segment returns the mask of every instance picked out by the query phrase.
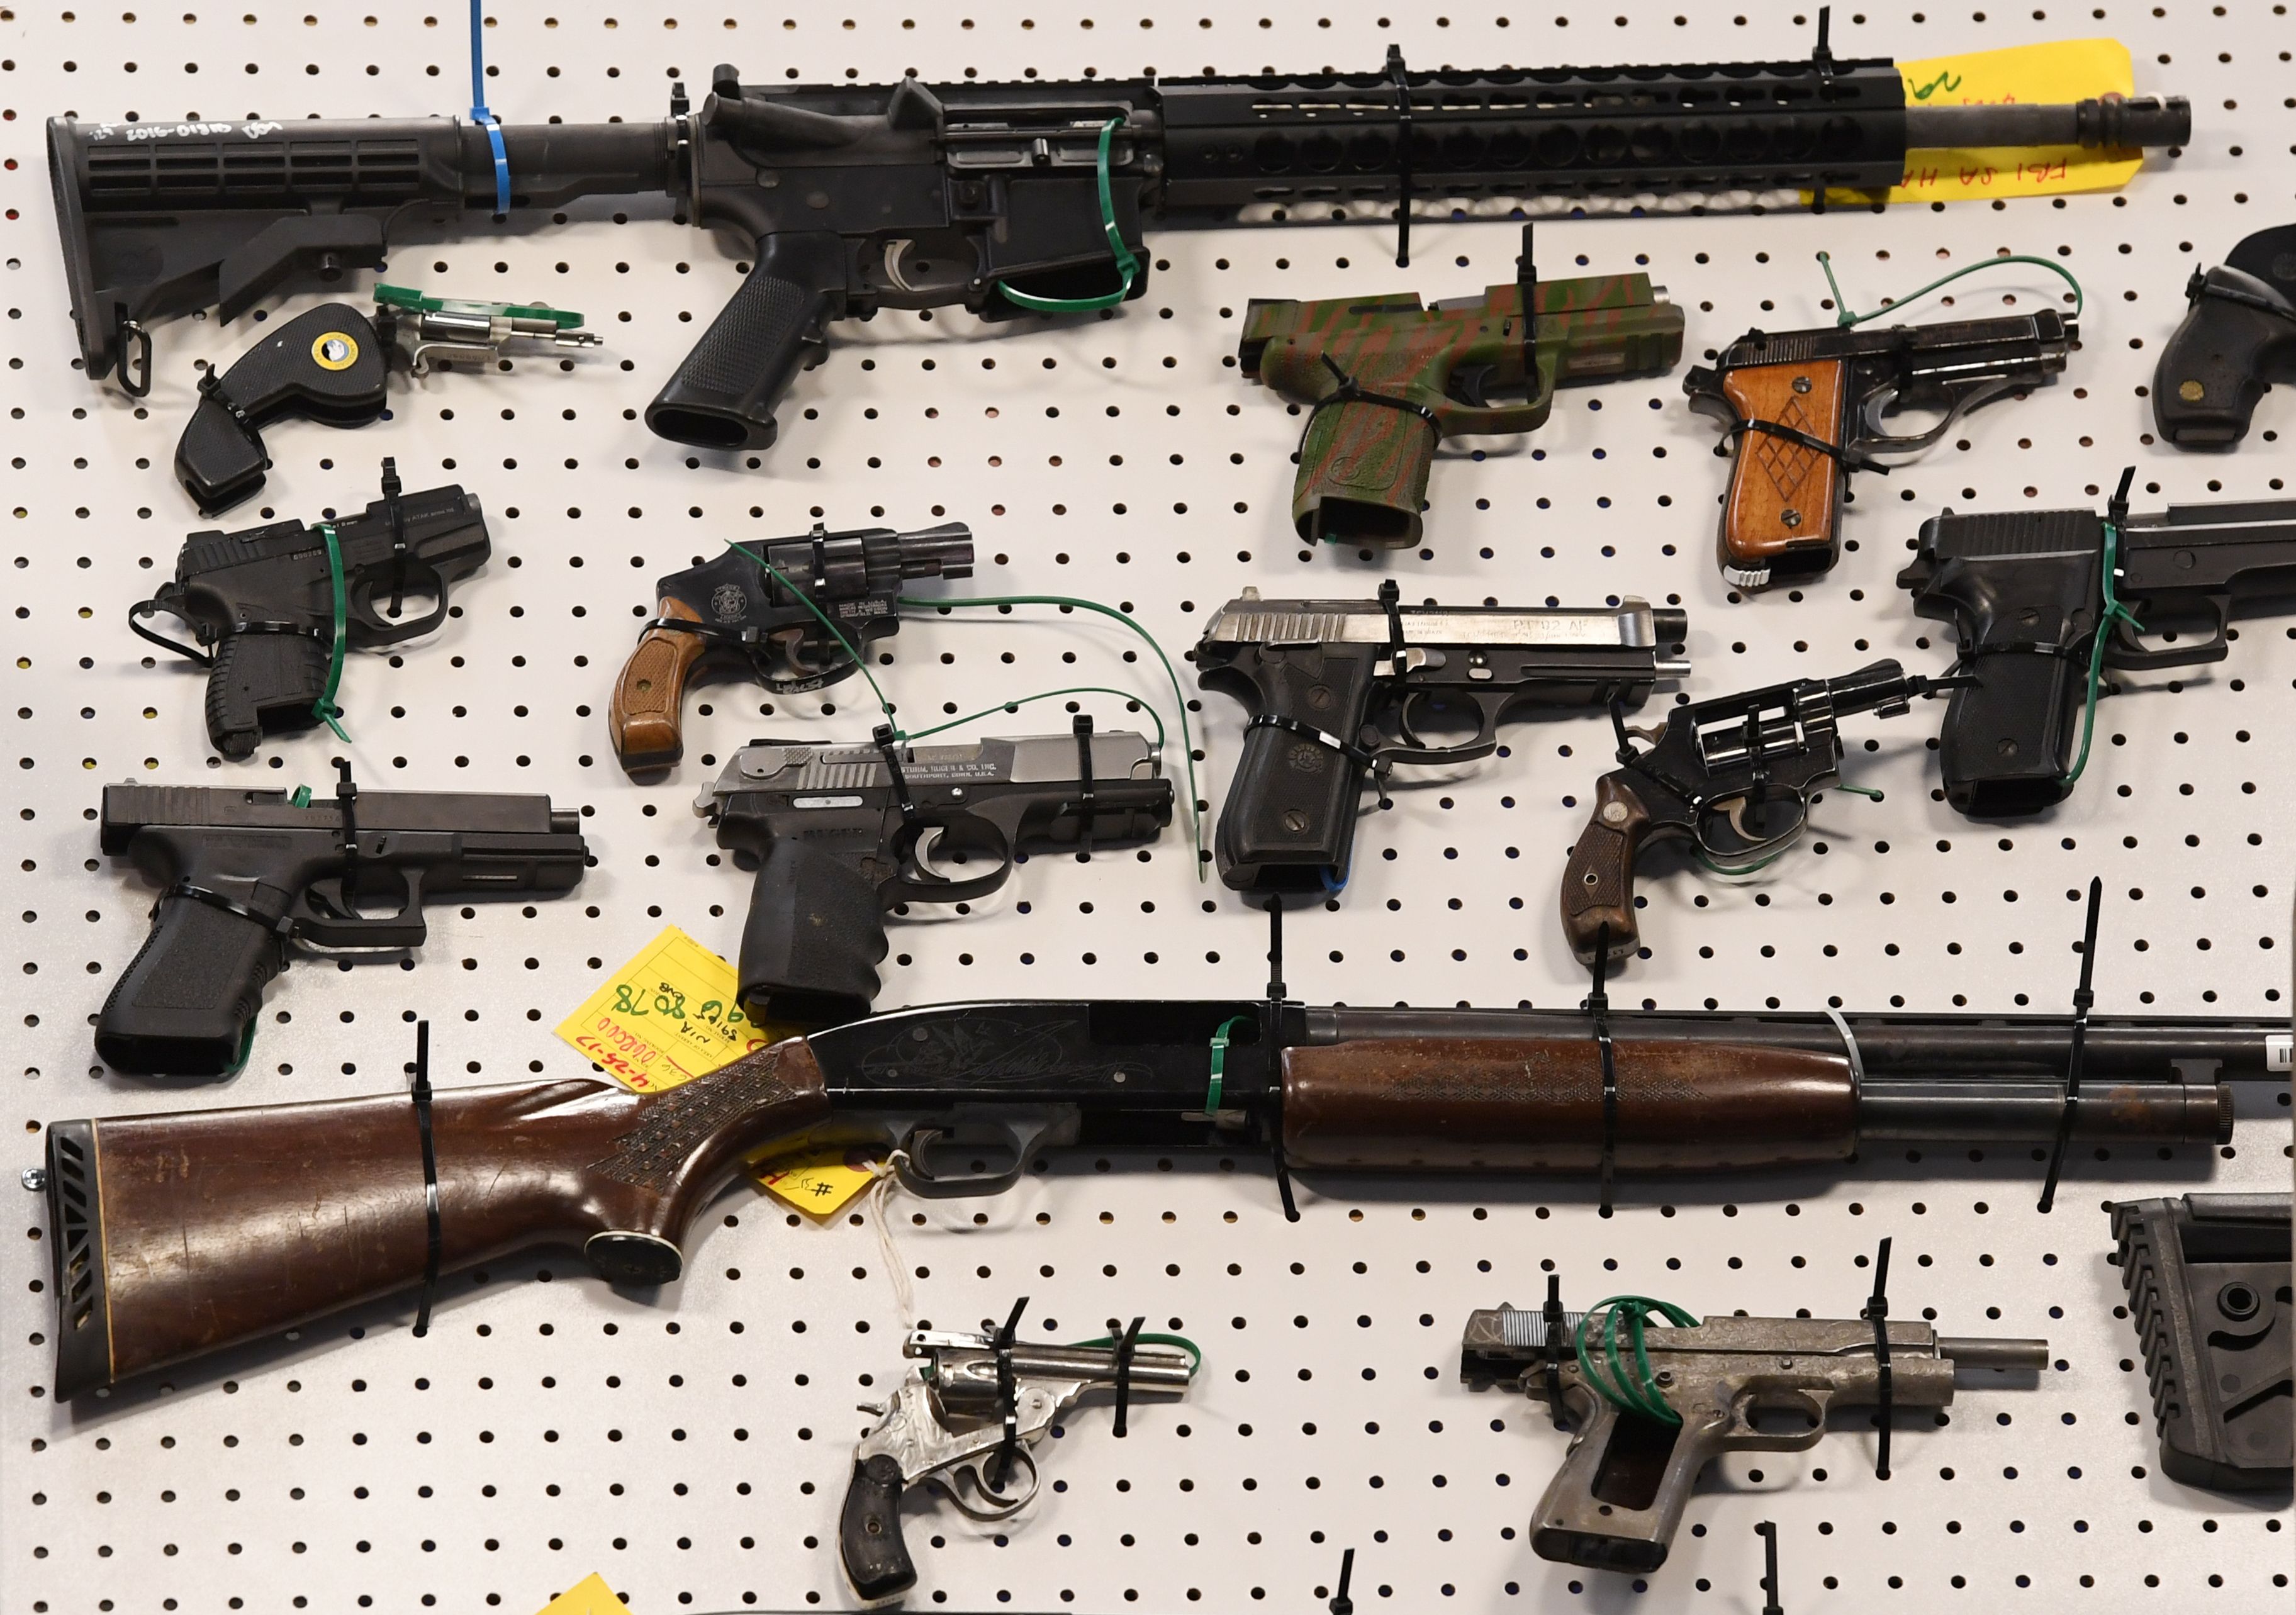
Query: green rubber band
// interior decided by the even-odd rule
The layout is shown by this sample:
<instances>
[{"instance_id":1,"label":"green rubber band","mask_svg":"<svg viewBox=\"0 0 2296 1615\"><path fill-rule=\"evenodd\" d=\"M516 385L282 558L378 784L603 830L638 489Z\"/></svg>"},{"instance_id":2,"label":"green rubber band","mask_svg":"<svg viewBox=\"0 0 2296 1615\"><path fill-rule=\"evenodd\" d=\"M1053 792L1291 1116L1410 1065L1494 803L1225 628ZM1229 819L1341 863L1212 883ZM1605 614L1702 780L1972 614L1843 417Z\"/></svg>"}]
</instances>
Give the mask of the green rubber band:
<instances>
[{"instance_id":1,"label":"green rubber band","mask_svg":"<svg viewBox=\"0 0 2296 1615\"><path fill-rule=\"evenodd\" d=\"M1863 314L1853 314L1841 294L1827 252L1822 250L1816 255L1825 275L1837 308L1836 327L1846 328L1900 310L1906 305L1964 276L2005 264L2024 264L2042 267L2061 277L2071 288L2074 298L2074 316L2078 318L2085 304L2085 295L2079 282L2070 272L2054 260L2030 255L2003 255L1962 266L1924 285L1906 296Z\"/></svg>"},{"instance_id":2,"label":"green rubber band","mask_svg":"<svg viewBox=\"0 0 2296 1615\"><path fill-rule=\"evenodd\" d=\"M327 558L332 607L332 629L330 645L330 663L324 690L311 709L346 745L352 743L340 721L343 713L336 700L343 668L348 624L348 603L344 570L338 537L332 522L318 523Z\"/></svg>"},{"instance_id":3,"label":"green rubber band","mask_svg":"<svg viewBox=\"0 0 2296 1615\"><path fill-rule=\"evenodd\" d=\"M1103 231L1120 275L1120 285L1111 293L1089 298L1053 299L1021 292L1001 280L996 283L998 291L1010 301L1029 311L1049 314L1087 313L1114 307L1130 295L1140 265L1123 240L1116 222L1111 180L1111 152L1113 133L1125 120L1120 117L1109 119L1100 130L1096 162L1098 197Z\"/></svg>"},{"instance_id":4,"label":"green rubber band","mask_svg":"<svg viewBox=\"0 0 2296 1615\"><path fill-rule=\"evenodd\" d=\"M1636 1295L1619 1295L1604 1299L1583 1315L1573 1334L1574 1353L1583 1379L1599 1396L1614 1406L1663 1424L1679 1426L1683 1422L1656 1382L1644 1333L1647 1316L1657 1313L1675 1327L1695 1328L1700 1322L1685 1310L1669 1302ZM1588 1328L1602 1319L1603 1360L1608 1365L1608 1374L1597 1366L1588 1349ZM1635 1361L1631 1372L1621 1359L1620 1335L1623 1328Z\"/></svg>"},{"instance_id":5,"label":"green rubber band","mask_svg":"<svg viewBox=\"0 0 2296 1615\"><path fill-rule=\"evenodd\" d=\"M1232 1028L1253 1019L1250 1014L1240 1014L1229 1018L1219 1026L1210 1040L1209 1078L1204 1110L1208 1115L1219 1111L1223 1094L1225 1054L1230 1044L1229 1033Z\"/></svg>"}]
</instances>

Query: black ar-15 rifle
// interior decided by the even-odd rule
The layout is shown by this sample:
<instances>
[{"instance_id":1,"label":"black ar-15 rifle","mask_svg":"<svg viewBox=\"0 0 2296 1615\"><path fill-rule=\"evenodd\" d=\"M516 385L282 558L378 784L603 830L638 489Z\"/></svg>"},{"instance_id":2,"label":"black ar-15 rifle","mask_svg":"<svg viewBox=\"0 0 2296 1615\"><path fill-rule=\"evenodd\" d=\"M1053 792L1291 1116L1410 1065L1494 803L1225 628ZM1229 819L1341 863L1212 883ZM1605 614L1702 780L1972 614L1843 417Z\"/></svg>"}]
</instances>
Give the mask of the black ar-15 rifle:
<instances>
[{"instance_id":1,"label":"black ar-15 rifle","mask_svg":"<svg viewBox=\"0 0 2296 1615\"><path fill-rule=\"evenodd\" d=\"M276 121L49 122L48 153L75 318L87 374L149 387L151 321L215 306L227 321L291 280L379 266L398 216L556 207L582 196L668 193L700 226L739 233L752 265L744 282L646 412L656 433L698 447L762 448L775 439L775 406L832 320L957 305L987 320L1109 308L1145 291L1144 221L1330 218L1357 204L1398 203L1403 264L1413 199L1882 189L1898 182L1910 150L2040 143L2150 149L2187 139L2190 111L2182 98L2002 106L1912 106L1890 60L1835 61L1821 11L1817 48L1805 62L1412 72L1393 46L1382 71L1004 84L743 85L735 67L717 66L698 110L679 84L661 122L487 126L447 117Z\"/></svg>"}]
</instances>

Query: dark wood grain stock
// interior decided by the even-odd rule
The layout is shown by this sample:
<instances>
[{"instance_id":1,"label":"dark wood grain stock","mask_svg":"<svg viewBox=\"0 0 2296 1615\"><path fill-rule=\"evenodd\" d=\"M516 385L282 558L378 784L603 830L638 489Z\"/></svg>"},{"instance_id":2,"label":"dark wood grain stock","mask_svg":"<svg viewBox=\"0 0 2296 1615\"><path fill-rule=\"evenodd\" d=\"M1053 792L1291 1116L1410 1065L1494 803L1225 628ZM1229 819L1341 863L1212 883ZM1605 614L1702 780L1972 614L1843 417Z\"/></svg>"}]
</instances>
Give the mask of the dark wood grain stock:
<instances>
[{"instance_id":1,"label":"dark wood grain stock","mask_svg":"<svg viewBox=\"0 0 2296 1615\"><path fill-rule=\"evenodd\" d=\"M95 1209L86 1254L97 1279L86 1306L65 1310L57 1347L59 1398L285 1327L420 1283L429 1240L419 1132L412 1102L396 1095L62 1124L92 1141L86 1173ZM432 1106L445 1271L533 1245L603 1242L651 1254L655 1281L676 1275L679 1242L693 1214L756 1145L814 1124L829 1110L819 1069L804 1040L792 1038L664 1094L639 1095L606 1081L583 1079L439 1092ZM592 1248L593 1263L614 1278L631 1268Z\"/></svg>"},{"instance_id":2,"label":"dark wood grain stock","mask_svg":"<svg viewBox=\"0 0 2296 1615\"><path fill-rule=\"evenodd\" d=\"M1283 1050L1283 1141L1287 1162L1295 1168L1587 1172L1599 1165L1603 1128L1601 1053L1592 1038L1425 1037L1367 1040ZM1845 1159L1855 1146L1855 1084L1843 1057L1737 1045L1620 1041L1613 1045L1619 1092L1615 1160L1621 1170L1721 1170L1824 1162Z\"/></svg>"}]
</instances>

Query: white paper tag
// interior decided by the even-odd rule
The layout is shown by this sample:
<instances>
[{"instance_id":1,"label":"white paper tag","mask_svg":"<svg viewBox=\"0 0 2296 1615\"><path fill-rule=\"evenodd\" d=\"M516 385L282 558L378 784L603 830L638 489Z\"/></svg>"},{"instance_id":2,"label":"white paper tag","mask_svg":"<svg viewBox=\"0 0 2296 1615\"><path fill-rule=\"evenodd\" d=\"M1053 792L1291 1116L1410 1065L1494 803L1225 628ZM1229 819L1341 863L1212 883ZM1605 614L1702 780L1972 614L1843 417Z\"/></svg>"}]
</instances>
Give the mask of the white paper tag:
<instances>
[{"instance_id":1,"label":"white paper tag","mask_svg":"<svg viewBox=\"0 0 2296 1615\"><path fill-rule=\"evenodd\" d=\"M2275 1072L2288 1072L2296 1068L2296 1034L2267 1034L2267 1070Z\"/></svg>"}]
</instances>

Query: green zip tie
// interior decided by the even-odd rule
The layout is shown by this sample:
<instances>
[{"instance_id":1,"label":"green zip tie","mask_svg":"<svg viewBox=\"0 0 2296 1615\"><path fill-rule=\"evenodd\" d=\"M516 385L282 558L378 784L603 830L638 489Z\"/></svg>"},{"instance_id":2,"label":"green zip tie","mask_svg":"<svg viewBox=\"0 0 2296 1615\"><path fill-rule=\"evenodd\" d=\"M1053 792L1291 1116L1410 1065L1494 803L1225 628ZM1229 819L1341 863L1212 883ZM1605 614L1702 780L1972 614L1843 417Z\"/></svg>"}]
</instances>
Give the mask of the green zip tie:
<instances>
[{"instance_id":1,"label":"green zip tie","mask_svg":"<svg viewBox=\"0 0 2296 1615\"><path fill-rule=\"evenodd\" d=\"M578 311L558 309L541 305L525 305L428 296L414 289L379 283L373 290L377 304L414 313L460 312L546 321L562 331L581 329L586 322Z\"/></svg>"},{"instance_id":2,"label":"green zip tie","mask_svg":"<svg viewBox=\"0 0 2296 1615\"><path fill-rule=\"evenodd\" d=\"M1215 1032L1210 1044L1210 1071L1204 1110L1208 1115L1220 1111L1223 1094L1225 1054L1230 1045L1229 1034L1232 1028L1255 1019L1251 1014L1237 1014L1224 1021Z\"/></svg>"},{"instance_id":3,"label":"green zip tie","mask_svg":"<svg viewBox=\"0 0 2296 1615\"><path fill-rule=\"evenodd\" d=\"M2078 318L2085 304L2085 294L2076 277L2054 260L2030 255L2004 255L1962 266L1935 280L1900 299L1863 314L1852 314L1840 291L1827 252L1821 250L1816 256L1824 274L1837 308L1836 327L1846 328L1876 318L1886 313L1898 313L1906 305L1964 276L2002 265L2024 264L2042 267L2061 277L2071 288L2075 299L2074 316Z\"/></svg>"},{"instance_id":4,"label":"green zip tie","mask_svg":"<svg viewBox=\"0 0 2296 1615\"><path fill-rule=\"evenodd\" d=\"M312 799L312 789L307 785L298 785L290 795L289 805L297 808L308 808Z\"/></svg>"},{"instance_id":5,"label":"green zip tie","mask_svg":"<svg viewBox=\"0 0 2296 1615\"><path fill-rule=\"evenodd\" d=\"M1103 231L1120 275L1120 285L1112 293L1087 298L1066 299L1044 298L1019 291L1000 279L996 288L1008 300L1029 311L1047 314L1090 313L1114 307L1130 295L1140 264L1123 240L1116 220L1111 182L1111 152L1113 132L1125 121L1119 117L1109 119L1100 129L1096 162L1098 197Z\"/></svg>"},{"instance_id":6,"label":"green zip tie","mask_svg":"<svg viewBox=\"0 0 2296 1615\"><path fill-rule=\"evenodd\" d=\"M1208 863L1204 857L1203 821L1196 805L1199 800L1192 736L1186 700L1172 663L1155 636L1128 614L1103 603L1078 597L1032 594L1023 595L930 599L901 595L896 603L902 607L915 610L1046 605L1095 612L1120 623L1148 644L1163 666L1174 693L1189 791L1189 815L1200 884L1208 880Z\"/></svg>"},{"instance_id":7,"label":"green zip tie","mask_svg":"<svg viewBox=\"0 0 2296 1615\"><path fill-rule=\"evenodd\" d=\"M1573 1334L1574 1352L1582 1375L1590 1388L1613 1405L1663 1424L1680 1426L1682 1416L1669 1405L1651 1367L1644 1335L1647 1316L1657 1313L1676 1327L1696 1328L1700 1321L1683 1308L1668 1302L1637 1295L1618 1295L1599 1301L1583 1315ZM1611 1372L1607 1375L1597 1368L1587 1349L1587 1331L1602 1317L1603 1356ZM1635 1358L1631 1373L1620 1358L1619 1334L1623 1324Z\"/></svg>"},{"instance_id":8,"label":"green zip tie","mask_svg":"<svg viewBox=\"0 0 2296 1615\"><path fill-rule=\"evenodd\" d=\"M1837 780L1832 789L1843 792L1858 795L1874 800L1883 799L1883 792L1875 789L1842 783Z\"/></svg>"},{"instance_id":9,"label":"green zip tie","mask_svg":"<svg viewBox=\"0 0 2296 1615\"><path fill-rule=\"evenodd\" d=\"M344 572L339 541L334 526L330 522L320 522L316 528L324 541L327 557L332 607L332 631L330 647L330 662L324 689L311 709L314 715L324 722L345 745L352 743L340 721L343 713L336 700L343 668L348 624L348 603Z\"/></svg>"},{"instance_id":10,"label":"green zip tie","mask_svg":"<svg viewBox=\"0 0 2296 1615\"><path fill-rule=\"evenodd\" d=\"M2103 522L2100 586L2103 609L2092 637L2081 741L2077 758L2062 781L2068 789L2080 779L2090 755L2108 630L2115 621L2126 622L2133 632L2142 632L2142 626L2128 607L2118 600L2114 586L2120 534L2118 525L2109 521Z\"/></svg>"},{"instance_id":11,"label":"green zip tie","mask_svg":"<svg viewBox=\"0 0 2296 1615\"><path fill-rule=\"evenodd\" d=\"M1157 1344L1176 1346L1188 1353L1191 1358L1190 1372L1192 1376L1201 1366L1203 1356L1201 1350L1193 1340L1177 1334L1144 1332L1135 1337L1135 1344ZM1091 1340L1071 1343L1070 1349L1111 1348L1120 1343L1116 1337L1104 1335Z\"/></svg>"}]
</instances>

